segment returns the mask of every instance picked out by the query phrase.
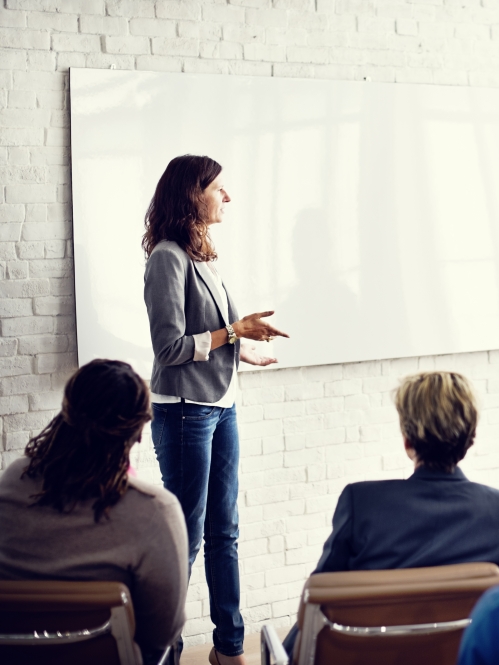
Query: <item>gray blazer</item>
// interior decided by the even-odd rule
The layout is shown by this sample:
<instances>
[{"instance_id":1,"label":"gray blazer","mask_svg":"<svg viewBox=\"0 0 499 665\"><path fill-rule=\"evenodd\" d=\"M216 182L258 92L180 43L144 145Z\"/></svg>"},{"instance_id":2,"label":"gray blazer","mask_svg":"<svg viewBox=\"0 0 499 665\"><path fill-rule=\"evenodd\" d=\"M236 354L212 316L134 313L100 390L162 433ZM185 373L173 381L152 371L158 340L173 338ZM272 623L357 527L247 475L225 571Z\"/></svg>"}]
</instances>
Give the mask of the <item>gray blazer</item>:
<instances>
[{"instance_id":1,"label":"gray blazer","mask_svg":"<svg viewBox=\"0 0 499 665\"><path fill-rule=\"evenodd\" d=\"M228 293L229 322L224 320L222 303L212 273L205 263L192 261L186 252L174 241L162 241L155 247L146 264L144 296L149 319L154 358L151 382L151 391L157 394L177 396L199 402L216 402L224 396L229 386L235 360L238 367L240 343L224 345L210 352L209 361L193 361L195 347L193 335L222 328L238 319L236 308Z\"/></svg>"}]
</instances>

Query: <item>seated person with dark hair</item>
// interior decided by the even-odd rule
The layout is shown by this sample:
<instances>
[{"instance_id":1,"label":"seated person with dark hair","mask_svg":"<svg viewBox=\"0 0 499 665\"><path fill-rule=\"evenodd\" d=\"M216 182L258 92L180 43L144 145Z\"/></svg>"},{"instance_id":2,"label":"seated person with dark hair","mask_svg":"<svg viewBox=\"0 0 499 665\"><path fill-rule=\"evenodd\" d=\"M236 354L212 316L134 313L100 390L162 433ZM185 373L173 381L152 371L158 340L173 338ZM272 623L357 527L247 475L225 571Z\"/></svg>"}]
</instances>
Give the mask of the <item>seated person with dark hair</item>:
<instances>
[{"instance_id":1,"label":"seated person with dark hair","mask_svg":"<svg viewBox=\"0 0 499 665\"><path fill-rule=\"evenodd\" d=\"M469 481L457 465L474 441L478 415L475 399L469 382L461 375L451 372L427 372L407 377L396 391L395 401L406 453L414 461L415 471L407 480L367 481L347 485L341 494L333 517L333 530L326 542L320 559L314 573L356 570L372 570L423 567L472 562L491 562L499 565L499 490ZM284 644L288 654L292 653L297 631L296 624L285 639Z\"/></svg>"},{"instance_id":2,"label":"seated person with dark hair","mask_svg":"<svg viewBox=\"0 0 499 665\"><path fill-rule=\"evenodd\" d=\"M118 361L94 360L81 368L71 377L65 388L62 409L40 434L29 441L23 458L13 462L0 477L0 580L21 580L115 581L124 583L131 591L137 628L135 638L141 649L145 665L157 663L166 647L173 644L185 621L184 609L187 587L187 537L183 513L175 496L162 488L153 487L128 476L130 449L140 439L144 424L151 419L149 391L144 382L128 364Z\"/></svg>"}]
</instances>

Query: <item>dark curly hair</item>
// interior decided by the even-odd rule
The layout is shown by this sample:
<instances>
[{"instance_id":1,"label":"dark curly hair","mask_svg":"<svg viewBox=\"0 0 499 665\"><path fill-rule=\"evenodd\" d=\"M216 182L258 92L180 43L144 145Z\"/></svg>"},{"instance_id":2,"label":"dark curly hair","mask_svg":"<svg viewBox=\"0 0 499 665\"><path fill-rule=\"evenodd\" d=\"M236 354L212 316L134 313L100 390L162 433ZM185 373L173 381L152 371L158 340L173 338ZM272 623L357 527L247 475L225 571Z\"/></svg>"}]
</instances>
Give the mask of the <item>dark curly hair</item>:
<instances>
[{"instance_id":1,"label":"dark curly hair","mask_svg":"<svg viewBox=\"0 0 499 665\"><path fill-rule=\"evenodd\" d=\"M78 502L93 499L94 518L97 523L104 514L107 518L109 508L117 503L126 491L128 484L129 453L132 446L139 438L144 424L151 419L148 387L127 363L119 361L96 359L83 366L70 378L65 387L61 412L54 418L40 434L28 442L25 453L31 461L23 474L31 478L39 477L43 479L42 491L32 497L35 505L51 506L62 512L71 512Z\"/></svg>"},{"instance_id":2,"label":"dark curly hair","mask_svg":"<svg viewBox=\"0 0 499 665\"><path fill-rule=\"evenodd\" d=\"M142 246L148 258L155 247L162 240L176 241L192 260L205 262L217 259L208 231L207 210L202 195L204 191L222 171L220 164L206 156L184 155L171 160L159 181L145 217L145 233L142 240Z\"/></svg>"}]
</instances>

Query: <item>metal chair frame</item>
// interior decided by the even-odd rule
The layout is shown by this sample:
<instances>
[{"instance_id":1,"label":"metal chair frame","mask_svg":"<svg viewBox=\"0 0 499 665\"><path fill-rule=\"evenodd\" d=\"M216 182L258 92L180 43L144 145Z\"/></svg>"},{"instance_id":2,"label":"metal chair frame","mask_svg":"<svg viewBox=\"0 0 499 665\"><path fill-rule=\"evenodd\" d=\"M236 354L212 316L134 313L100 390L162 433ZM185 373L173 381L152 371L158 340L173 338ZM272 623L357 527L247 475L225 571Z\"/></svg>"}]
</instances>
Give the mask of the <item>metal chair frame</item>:
<instances>
[{"instance_id":1,"label":"metal chair frame","mask_svg":"<svg viewBox=\"0 0 499 665\"><path fill-rule=\"evenodd\" d=\"M280 640L274 627L270 624L266 624L262 626L261 635L261 665L288 665L289 660L286 652Z\"/></svg>"},{"instance_id":2,"label":"metal chair frame","mask_svg":"<svg viewBox=\"0 0 499 665\"><path fill-rule=\"evenodd\" d=\"M0 634L0 646L4 645L35 646L53 645L83 642L97 638L101 636L111 634L115 639L121 665L139 665L134 644L130 633L126 607L129 602L127 595L122 592L121 597L123 605L110 608L110 618L101 625L93 628L82 628L81 630L60 632L36 631L30 633ZM167 647L163 653L157 665L165 665L171 648Z\"/></svg>"},{"instance_id":3,"label":"metal chair frame","mask_svg":"<svg viewBox=\"0 0 499 665\"><path fill-rule=\"evenodd\" d=\"M388 638L392 637L424 635L462 630L472 623L470 618L460 619L451 621L431 623L368 627L360 626L347 626L329 621L322 611L320 605L308 603L304 598L305 610L302 637L302 642L299 655L298 665L314 665L317 639L320 631L325 627L334 632L360 638L381 637Z\"/></svg>"}]
</instances>

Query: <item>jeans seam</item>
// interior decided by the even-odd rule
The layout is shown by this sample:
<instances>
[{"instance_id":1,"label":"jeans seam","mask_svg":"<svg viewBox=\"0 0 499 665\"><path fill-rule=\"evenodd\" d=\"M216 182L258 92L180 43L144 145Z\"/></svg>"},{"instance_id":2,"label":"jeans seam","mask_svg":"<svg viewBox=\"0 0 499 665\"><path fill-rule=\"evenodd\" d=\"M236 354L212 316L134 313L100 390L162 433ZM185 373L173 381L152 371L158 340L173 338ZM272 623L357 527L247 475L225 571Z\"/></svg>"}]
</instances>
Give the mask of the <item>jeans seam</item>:
<instances>
[{"instance_id":1,"label":"jeans seam","mask_svg":"<svg viewBox=\"0 0 499 665\"><path fill-rule=\"evenodd\" d=\"M220 613L217 597L217 592L215 579L216 577L213 566L213 542L212 519L212 513L210 503L210 484L208 484L207 509L208 518L210 535L210 561L211 583L214 604L217 609L217 615L221 614ZM213 446L213 438L212 440L212 448ZM212 453L213 456L213 450Z\"/></svg>"},{"instance_id":2,"label":"jeans seam","mask_svg":"<svg viewBox=\"0 0 499 665\"><path fill-rule=\"evenodd\" d=\"M184 402L181 402L181 409L180 440L180 446L181 450L180 457L180 472L181 482L180 486L181 490L181 496L183 496L183 492L184 488L183 486L184 480L184 476L183 472L184 466L184 418L183 414L184 412Z\"/></svg>"},{"instance_id":3,"label":"jeans seam","mask_svg":"<svg viewBox=\"0 0 499 665\"><path fill-rule=\"evenodd\" d=\"M211 549L210 560L211 584L213 596L213 601L219 615L220 613L217 596L217 592L215 578L213 563L213 547ZM210 534L210 538L213 545L212 526L212 513L209 500L208 497L207 505L207 511ZM244 653L243 648L229 653L225 653L222 651L219 652L229 657L232 657L240 655ZM219 419L219 423L222 418L225 412L221 412ZM209 498L209 487L208 489L208 496ZM217 630L218 626L216 626L215 631ZM237 611L241 611L239 607ZM236 479L237 477L237 471L236 473Z\"/></svg>"},{"instance_id":4,"label":"jeans seam","mask_svg":"<svg viewBox=\"0 0 499 665\"><path fill-rule=\"evenodd\" d=\"M159 435L158 444L158 448L161 446L163 438L163 434L165 426L168 411L165 409L165 411L161 410L162 415L164 415L164 417L162 420L161 430Z\"/></svg>"},{"instance_id":5,"label":"jeans seam","mask_svg":"<svg viewBox=\"0 0 499 665\"><path fill-rule=\"evenodd\" d=\"M216 575L214 574L213 563L213 554L211 551L210 558L211 586L212 587L213 599L214 604L217 610L218 616L220 613L217 597L216 582L215 583ZM207 506L207 511L210 528L210 539L212 539L212 526L211 511ZM221 653L226 656L231 657L241 655L244 651L239 651L236 653L225 653L216 649ZM215 631L217 630L218 626L216 626Z\"/></svg>"}]
</instances>

